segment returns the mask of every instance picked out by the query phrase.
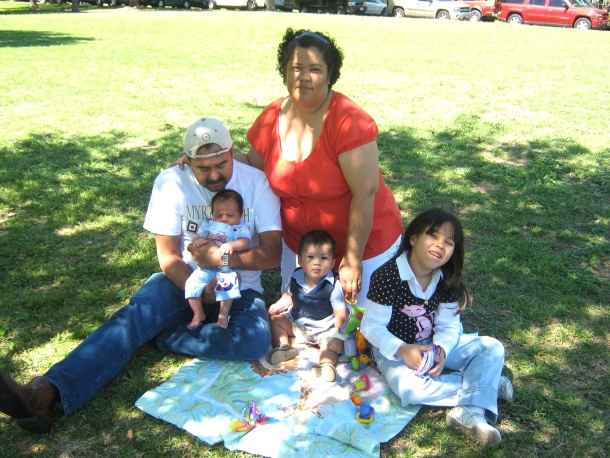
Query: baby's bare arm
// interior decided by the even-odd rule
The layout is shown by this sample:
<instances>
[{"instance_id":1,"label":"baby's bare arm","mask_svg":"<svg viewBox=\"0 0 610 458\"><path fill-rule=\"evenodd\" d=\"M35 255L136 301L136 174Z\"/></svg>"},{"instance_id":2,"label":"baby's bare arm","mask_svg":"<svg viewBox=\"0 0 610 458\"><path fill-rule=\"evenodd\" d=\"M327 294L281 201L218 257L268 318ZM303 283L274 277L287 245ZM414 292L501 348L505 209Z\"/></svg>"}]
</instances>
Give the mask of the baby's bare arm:
<instances>
[{"instance_id":1,"label":"baby's bare arm","mask_svg":"<svg viewBox=\"0 0 610 458\"><path fill-rule=\"evenodd\" d=\"M289 308L292 303L292 299L291 295L285 292L278 301L270 306L268 310L270 315L275 315L280 313Z\"/></svg>"},{"instance_id":2,"label":"baby's bare arm","mask_svg":"<svg viewBox=\"0 0 610 458\"><path fill-rule=\"evenodd\" d=\"M191 242L192 246L196 248L200 248L208 243L208 240L207 240L203 238L199 235L196 235Z\"/></svg>"},{"instance_id":3,"label":"baby's bare arm","mask_svg":"<svg viewBox=\"0 0 610 458\"><path fill-rule=\"evenodd\" d=\"M233 241L222 244L219 248L221 255L226 254L230 255L235 251L243 251L249 248L250 239L243 237Z\"/></svg>"}]
</instances>

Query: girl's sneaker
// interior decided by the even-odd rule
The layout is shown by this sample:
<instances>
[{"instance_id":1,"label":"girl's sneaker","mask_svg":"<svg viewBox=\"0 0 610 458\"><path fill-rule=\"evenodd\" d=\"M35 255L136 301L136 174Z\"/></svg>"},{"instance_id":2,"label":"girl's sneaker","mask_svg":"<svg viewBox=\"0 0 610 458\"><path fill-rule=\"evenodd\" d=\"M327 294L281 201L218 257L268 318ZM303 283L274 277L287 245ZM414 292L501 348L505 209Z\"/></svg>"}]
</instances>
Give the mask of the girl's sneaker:
<instances>
[{"instance_id":1,"label":"girl's sneaker","mask_svg":"<svg viewBox=\"0 0 610 458\"><path fill-rule=\"evenodd\" d=\"M514 399L514 389L512 384L510 380L505 376L501 376L498 391L498 400L500 400L508 403L512 403Z\"/></svg>"},{"instance_id":2,"label":"girl's sneaker","mask_svg":"<svg viewBox=\"0 0 610 458\"><path fill-rule=\"evenodd\" d=\"M451 409L447 414L446 419L449 426L459 429L471 437L479 443L485 446L497 446L501 441L501 436L499 431L493 426L488 424L483 414L473 414L465 406L459 406Z\"/></svg>"}]
</instances>

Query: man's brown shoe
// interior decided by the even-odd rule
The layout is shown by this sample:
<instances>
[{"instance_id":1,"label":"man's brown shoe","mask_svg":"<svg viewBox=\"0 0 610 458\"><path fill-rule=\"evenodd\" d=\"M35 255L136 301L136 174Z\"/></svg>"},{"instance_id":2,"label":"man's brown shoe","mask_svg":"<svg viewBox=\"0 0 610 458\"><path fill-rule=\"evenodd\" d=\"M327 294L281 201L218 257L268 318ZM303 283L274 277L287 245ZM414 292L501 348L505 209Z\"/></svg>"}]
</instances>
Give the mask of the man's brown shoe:
<instances>
[{"instance_id":1,"label":"man's brown shoe","mask_svg":"<svg viewBox=\"0 0 610 458\"><path fill-rule=\"evenodd\" d=\"M58 399L58 390L46 377L37 377L25 386L17 384L0 369L0 411L14 418L19 426L32 433L47 433L51 431L55 404Z\"/></svg>"}]
</instances>

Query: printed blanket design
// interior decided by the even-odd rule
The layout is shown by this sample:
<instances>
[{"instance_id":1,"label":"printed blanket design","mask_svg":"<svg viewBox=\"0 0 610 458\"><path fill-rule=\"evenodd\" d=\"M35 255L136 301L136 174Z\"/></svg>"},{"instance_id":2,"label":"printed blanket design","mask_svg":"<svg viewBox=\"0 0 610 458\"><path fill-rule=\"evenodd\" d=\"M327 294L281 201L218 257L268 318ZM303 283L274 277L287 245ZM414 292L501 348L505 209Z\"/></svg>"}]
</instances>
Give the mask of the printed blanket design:
<instances>
[{"instance_id":1,"label":"printed blanket design","mask_svg":"<svg viewBox=\"0 0 610 458\"><path fill-rule=\"evenodd\" d=\"M316 458L334 456L367 457L380 457L380 443L388 441L400 432L418 412L419 406L403 408L398 398L391 392L382 376L371 366L355 372L348 363L337 364L338 381L330 383L317 378L308 369L318 361L318 350L298 345L299 357L278 367L271 366L263 359L253 362L239 362L200 358L195 359L188 363L166 382L144 394L135 405L147 414L175 425L211 445L224 441L225 448L268 457L291 457ZM359 408L350 400L351 386L364 373L370 379L370 390L356 392L362 400L369 401L374 410L374 420L368 424L357 422L356 417ZM269 419L249 430L237 431L231 428L241 417L252 400Z\"/></svg>"}]
</instances>

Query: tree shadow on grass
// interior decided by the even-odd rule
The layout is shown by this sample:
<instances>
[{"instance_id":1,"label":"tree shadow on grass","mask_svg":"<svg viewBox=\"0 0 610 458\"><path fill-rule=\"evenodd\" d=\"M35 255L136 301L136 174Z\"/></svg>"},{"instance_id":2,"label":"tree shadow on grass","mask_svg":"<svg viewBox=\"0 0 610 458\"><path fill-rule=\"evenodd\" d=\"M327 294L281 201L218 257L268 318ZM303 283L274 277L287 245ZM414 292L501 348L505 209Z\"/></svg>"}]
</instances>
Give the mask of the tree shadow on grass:
<instances>
[{"instance_id":1,"label":"tree shadow on grass","mask_svg":"<svg viewBox=\"0 0 610 458\"><path fill-rule=\"evenodd\" d=\"M94 38L77 37L67 34L52 32L31 31L17 30L0 30L0 48L7 48L42 47L61 46L79 43L85 41L94 41Z\"/></svg>"},{"instance_id":2,"label":"tree shadow on grass","mask_svg":"<svg viewBox=\"0 0 610 458\"><path fill-rule=\"evenodd\" d=\"M475 293L475 305L463 315L466 331L497 336L507 347L507 363L514 373L518 399L513 406L502 408L504 441L516 455L548 454L558 446L569 455L610 449L609 441L600 435L600 427L587 428L587 424L608 423L608 399L604 394L610 381L607 364L599 366L606 359L609 318L604 308L610 246L605 222L609 216L607 151L597 156L569 138L500 144L501 126L487 124L477 116L464 116L445 130L429 134L395 125L380 133L381 166L408 223L416 213L432 206L448 207L459 213L468 235L466 280ZM10 324L0 356L0 365L11 372L23 367L12 355L27 354L28 349L51 345L59 336L79 342L108 318L158 267L152 239L141 227L154 177L177 156L183 130L167 124L154 143L132 146L126 133L114 131L91 137L64 138L51 133L31 136L0 151L0 189L0 315ZM100 452L109 442L119 450L132 421L115 405L131 404L158 380L148 370L167 361L179 365L183 357L152 351L147 345L108 387L74 416L61 421L56 438L24 439L17 429L10 434L24 450L37 440L56 452L78 424L98 437ZM455 456L476 456L476 449L469 441L456 434ZM245 130L235 129L234 138L245 138ZM172 428L163 424L163 434L172 436ZM152 420L139 414L138 419L147 426ZM177 442L168 448L183 450ZM390 454L391 444L382 448ZM597 160L599 167L587 165Z\"/></svg>"},{"instance_id":3,"label":"tree shadow on grass","mask_svg":"<svg viewBox=\"0 0 610 458\"><path fill-rule=\"evenodd\" d=\"M15 353L45 344L54 336L67 332L76 339L82 339L100 324L152 273L158 270L153 238L141 227L155 176L174 158L179 135L177 131L169 131L153 143L133 146L123 132L113 131L98 136L65 138L52 133L31 136L0 150L0 161L7 166L0 170L0 212L0 269L3 273L0 283L2 316L8 325Z\"/></svg>"}]
</instances>

